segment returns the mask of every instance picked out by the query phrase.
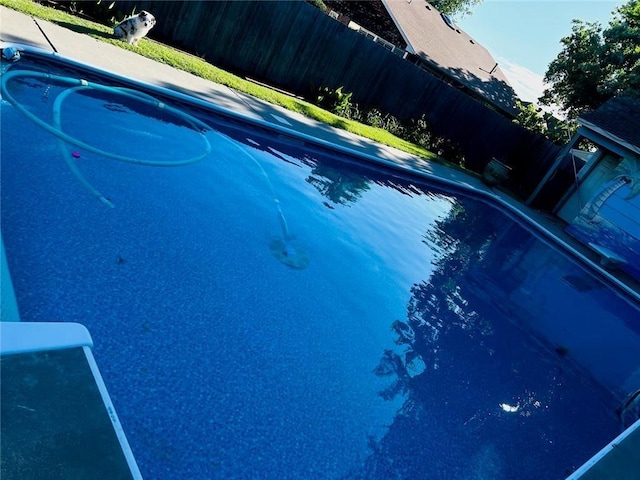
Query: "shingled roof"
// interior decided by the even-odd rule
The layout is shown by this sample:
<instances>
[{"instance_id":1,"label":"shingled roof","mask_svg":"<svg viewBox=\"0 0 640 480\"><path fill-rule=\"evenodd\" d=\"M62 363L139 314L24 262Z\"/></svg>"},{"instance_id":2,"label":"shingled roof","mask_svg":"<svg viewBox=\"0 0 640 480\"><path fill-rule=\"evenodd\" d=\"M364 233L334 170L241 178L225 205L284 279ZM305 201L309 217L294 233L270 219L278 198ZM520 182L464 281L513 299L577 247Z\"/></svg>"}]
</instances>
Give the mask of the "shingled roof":
<instances>
[{"instance_id":1,"label":"shingled roof","mask_svg":"<svg viewBox=\"0 0 640 480\"><path fill-rule=\"evenodd\" d=\"M639 154L640 154L640 99L628 97L613 97L596 110L581 115L578 120L579 123L594 130Z\"/></svg>"},{"instance_id":2,"label":"shingled roof","mask_svg":"<svg viewBox=\"0 0 640 480\"><path fill-rule=\"evenodd\" d=\"M455 79L494 105L510 113L516 113L516 96L506 77L489 51L458 27L449 17L445 16L424 0L381 0L407 44L407 49L444 74Z\"/></svg>"},{"instance_id":3,"label":"shingled roof","mask_svg":"<svg viewBox=\"0 0 640 480\"><path fill-rule=\"evenodd\" d=\"M382 1L378 0L373 1L369 0L365 1L349 0L324 0L324 3L331 9L345 16L350 20L398 47L404 50L407 45L395 25Z\"/></svg>"},{"instance_id":4,"label":"shingled roof","mask_svg":"<svg viewBox=\"0 0 640 480\"><path fill-rule=\"evenodd\" d=\"M415 56L430 71L467 90L472 95L485 101L494 107L512 116L517 115L516 101L517 97L504 74L488 50L477 42L425 0L372 0L364 1L342 0L325 0L327 6L378 36Z\"/></svg>"}]
</instances>

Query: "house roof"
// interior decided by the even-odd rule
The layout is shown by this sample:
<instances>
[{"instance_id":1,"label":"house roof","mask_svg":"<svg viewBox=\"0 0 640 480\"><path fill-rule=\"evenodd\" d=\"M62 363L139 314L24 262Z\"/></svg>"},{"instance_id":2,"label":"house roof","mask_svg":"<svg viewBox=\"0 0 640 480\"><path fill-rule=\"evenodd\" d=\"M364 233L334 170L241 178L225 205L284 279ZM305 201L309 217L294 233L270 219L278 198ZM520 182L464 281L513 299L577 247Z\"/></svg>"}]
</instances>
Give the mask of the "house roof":
<instances>
[{"instance_id":1,"label":"house roof","mask_svg":"<svg viewBox=\"0 0 640 480\"><path fill-rule=\"evenodd\" d=\"M381 0L408 46L407 50L418 56L433 67L452 77L493 104L508 112L515 114L517 111L515 102L516 96L506 77L489 51L452 22L448 23L446 18L434 7L423 0Z\"/></svg>"},{"instance_id":2,"label":"house roof","mask_svg":"<svg viewBox=\"0 0 640 480\"><path fill-rule=\"evenodd\" d=\"M640 154L640 99L636 99L631 97L613 97L597 109L581 115L578 119L579 123L595 131L637 153Z\"/></svg>"},{"instance_id":3,"label":"house roof","mask_svg":"<svg viewBox=\"0 0 640 480\"><path fill-rule=\"evenodd\" d=\"M344 18L339 18L339 20L346 24L352 21L377 35L387 41L402 49L406 48L406 43L400 34L383 3L379 0L375 1L333 0L324 0L325 5L339 14L347 17L346 22Z\"/></svg>"},{"instance_id":4,"label":"house roof","mask_svg":"<svg viewBox=\"0 0 640 480\"><path fill-rule=\"evenodd\" d=\"M459 83L479 97L501 110L513 116L517 115L516 96L506 77L489 51L477 42L452 22L448 23L438 10L424 0L374 0L364 1L342 0L325 0L326 5L341 15L340 21L345 23L351 20L383 39L419 57L424 64Z\"/></svg>"}]
</instances>

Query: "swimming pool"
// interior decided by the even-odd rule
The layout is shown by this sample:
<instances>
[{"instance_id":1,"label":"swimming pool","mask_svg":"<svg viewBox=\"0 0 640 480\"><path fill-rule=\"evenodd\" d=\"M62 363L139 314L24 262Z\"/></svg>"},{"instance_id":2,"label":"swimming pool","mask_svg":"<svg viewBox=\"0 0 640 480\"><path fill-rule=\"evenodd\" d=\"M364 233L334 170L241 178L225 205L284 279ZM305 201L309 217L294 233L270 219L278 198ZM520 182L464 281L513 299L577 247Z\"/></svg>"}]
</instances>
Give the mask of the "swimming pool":
<instances>
[{"instance_id":1,"label":"swimming pool","mask_svg":"<svg viewBox=\"0 0 640 480\"><path fill-rule=\"evenodd\" d=\"M172 99L112 88L100 74L26 57L12 67L2 108L2 126L11 125L11 141L2 141L2 231L22 320L78 322L87 326L94 338L94 352L143 475L147 478L381 478L563 478L621 431L615 411L626 394L638 387L640 334L638 306L616 293L599 278L506 213L463 191L455 191L225 117L220 117ZM49 132L29 114L54 127Z\"/></svg>"}]
</instances>

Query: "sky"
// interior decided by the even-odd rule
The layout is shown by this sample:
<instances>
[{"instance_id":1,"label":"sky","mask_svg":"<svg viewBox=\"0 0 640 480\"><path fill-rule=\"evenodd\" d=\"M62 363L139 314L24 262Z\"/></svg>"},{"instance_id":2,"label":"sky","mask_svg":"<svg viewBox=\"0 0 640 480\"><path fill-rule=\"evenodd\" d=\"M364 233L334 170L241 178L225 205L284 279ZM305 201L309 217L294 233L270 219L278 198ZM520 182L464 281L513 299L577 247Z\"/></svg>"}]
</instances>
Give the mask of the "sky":
<instances>
[{"instance_id":1,"label":"sky","mask_svg":"<svg viewBox=\"0 0 640 480\"><path fill-rule=\"evenodd\" d=\"M544 88L543 78L550 62L555 59L562 49L560 40L571 33L572 25L571 20L575 18L589 22L598 21L603 27L607 26L616 7L625 4L626 0L615 1L603 0L486 0L474 7L473 13L462 18L455 19L458 26L491 52L510 82L516 93L522 100L534 102L541 96Z\"/></svg>"}]
</instances>

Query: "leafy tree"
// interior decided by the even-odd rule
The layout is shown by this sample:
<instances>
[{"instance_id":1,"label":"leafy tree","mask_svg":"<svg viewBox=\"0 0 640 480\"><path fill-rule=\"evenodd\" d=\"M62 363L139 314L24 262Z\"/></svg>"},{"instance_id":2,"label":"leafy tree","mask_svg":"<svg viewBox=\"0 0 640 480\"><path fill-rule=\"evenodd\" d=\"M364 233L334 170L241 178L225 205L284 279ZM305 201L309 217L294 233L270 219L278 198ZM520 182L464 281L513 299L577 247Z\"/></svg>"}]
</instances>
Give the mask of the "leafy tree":
<instances>
[{"instance_id":1,"label":"leafy tree","mask_svg":"<svg viewBox=\"0 0 640 480\"><path fill-rule=\"evenodd\" d=\"M617 14L610 24L608 29L604 31L604 41L608 48L606 49L603 63L608 68L607 75L604 85L604 90L612 96L625 95L640 97L640 0L632 0L628 4L618 7Z\"/></svg>"},{"instance_id":2,"label":"leafy tree","mask_svg":"<svg viewBox=\"0 0 640 480\"><path fill-rule=\"evenodd\" d=\"M597 22L590 23L579 20L573 20L572 34L560 40L563 48L556 58L551 62L545 75L545 81L551 85L539 100L542 104L549 105L555 104L561 107L569 119L574 119L584 112L596 109L609 99L618 95L640 97L640 17L640 0L629 0L628 3L617 8L607 28L603 30L602 26Z\"/></svg>"},{"instance_id":3,"label":"leafy tree","mask_svg":"<svg viewBox=\"0 0 640 480\"><path fill-rule=\"evenodd\" d=\"M535 104L527 102L526 103L516 100L516 102L518 113L513 122L535 133L543 134L545 129L544 121L540 113L540 109L535 106Z\"/></svg>"},{"instance_id":4,"label":"leafy tree","mask_svg":"<svg viewBox=\"0 0 640 480\"><path fill-rule=\"evenodd\" d=\"M437 10L448 15L461 17L472 13L472 8L482 3L482 0L430 0L429 3L433 5Z\"/></svg>"},{"instance_id":5,"label":"leafy tree","mask_svg":"<svg viewBox=\"0 0 640 480\"><path fill-rule=\"evenodd\" d=\"M544 136L558 145L564 145L571 137L576 128L575 122L565 122L555 117L550 112L542 112L540 108L531 103L523 102L516 100L518 113L513 122L533 132Z\"/></svg>"},{"instance_id":6,"label":"leafy tree","mask_svg":"<svg viewBox=\"0 0 640 480\"><path fill-rule=\"evenodd\" d=\"M327 7L323 1L321 0L307 0L308 2L309 3L310 3L324 12L328 11L327 10Z\"/></svg>"}]
</instances>

